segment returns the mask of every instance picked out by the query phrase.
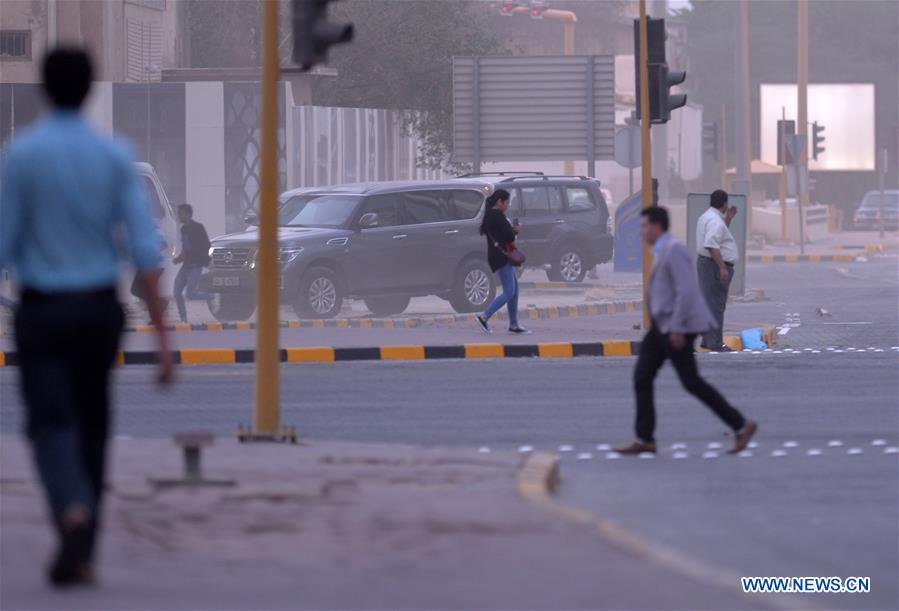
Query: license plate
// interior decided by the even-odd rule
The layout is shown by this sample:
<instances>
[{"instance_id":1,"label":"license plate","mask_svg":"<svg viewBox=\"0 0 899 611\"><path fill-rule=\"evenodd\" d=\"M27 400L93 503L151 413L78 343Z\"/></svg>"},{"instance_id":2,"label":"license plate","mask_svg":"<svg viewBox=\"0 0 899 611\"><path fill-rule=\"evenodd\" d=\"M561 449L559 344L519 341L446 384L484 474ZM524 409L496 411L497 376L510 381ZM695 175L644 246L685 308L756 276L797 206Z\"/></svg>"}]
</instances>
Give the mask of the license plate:
<instances>
[{"instance_id":1,"label":"license plate","mask_svg":"<svg viewBox=\"0 0 899 611\"><path fill-rule=\"evenodd\" d=\"M213 277L213 287L239 287L240 283L240 277Z\"/></svg>"}]
</instances>

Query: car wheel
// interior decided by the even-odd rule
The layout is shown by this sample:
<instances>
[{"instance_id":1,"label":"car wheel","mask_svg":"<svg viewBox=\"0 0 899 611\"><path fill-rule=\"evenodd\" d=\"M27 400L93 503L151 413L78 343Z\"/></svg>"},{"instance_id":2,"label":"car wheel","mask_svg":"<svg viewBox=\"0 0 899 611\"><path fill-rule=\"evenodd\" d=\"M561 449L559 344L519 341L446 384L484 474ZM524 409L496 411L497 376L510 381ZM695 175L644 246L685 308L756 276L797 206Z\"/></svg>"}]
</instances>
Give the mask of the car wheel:
<instances>
[{"instance_id":1,"label":"car wheel","mask_svg":"<svg viewBox=\"0 0 899 611\"><path fill-rule=\"evenodd\" d=\"M551 268L548 272L548 276L551 281L562 282L570 282L579 283L583 281L587 271L587 263L582 250L579 247L569 246L558 249Z\"/></svg>"},{"instance_id":2,"label":"car wheel","mask_svg":"<svg viewBox=\"0 0 899 611\"><path fill-rule=\"evenodd\" d=\"M252 316L255 310L255 300L251 297L243 295L233 295L217 293L213 293L214 297L208 302L210 312L216 320L223 323L247 320Z\"/></svg>"},{"instance_id":3,"label":"car wheel","mask_svg":"<svg viewBox=\"0 0 899 611\"><path fill-rule=\"evenodd\" d=\"M323 267L317 267L309 270L304 276L302 281L293 306L296 314L301 318L323 319L335 317L341 311L343 300L343 292L340 280L333 270Z\"/></svg>"},{"instance_id":4,"label":"car wheel","mask_svg":"<svg viewBox=\"0 0 899 611\"><path fill-rule=\"evenodd\" d=\"M494 275L486 263L474 259L463 262L456 276L450 301L454 310L460 313L467 313L481 311L493 300L496 294L496 287Z\"/></svg>"},{"instance_id":5,"label":"car wheel","mask_svg":"<svg viewBox=\"0 0 899 611\"><path fill-rule=\"evenodd\" d=\"M410 296L386 296L382 297L370 297L363 300L366 306L375 316L389 316L403 313L407 308L411 300Z\"/></svg>"}]
</instances>

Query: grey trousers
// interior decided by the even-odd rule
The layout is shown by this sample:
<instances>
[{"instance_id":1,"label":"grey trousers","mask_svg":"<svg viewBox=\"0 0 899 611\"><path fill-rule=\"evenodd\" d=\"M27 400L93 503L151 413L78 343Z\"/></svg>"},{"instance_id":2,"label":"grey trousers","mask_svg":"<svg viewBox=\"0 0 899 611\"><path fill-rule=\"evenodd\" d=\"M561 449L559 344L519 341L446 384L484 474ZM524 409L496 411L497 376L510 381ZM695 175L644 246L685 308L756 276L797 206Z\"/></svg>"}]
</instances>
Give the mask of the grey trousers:
<instances>
[{"instance_id":1,"label":"grey trousers","mask_svg":"<svg viewBox=\"0 0 899 611\"><path fill-rule=\"evenodd\" d=\"M717 265L710 257L697 256L697 269L699 284L708 306L714 316L717 323L716 328L703 334L702 345L712 350L718 350L723 344L723 329L724 315L730 286L734 273L734 268L732 264L726 263L729 273L728 282L722 283Z\"/></svg>"}]
</instances>

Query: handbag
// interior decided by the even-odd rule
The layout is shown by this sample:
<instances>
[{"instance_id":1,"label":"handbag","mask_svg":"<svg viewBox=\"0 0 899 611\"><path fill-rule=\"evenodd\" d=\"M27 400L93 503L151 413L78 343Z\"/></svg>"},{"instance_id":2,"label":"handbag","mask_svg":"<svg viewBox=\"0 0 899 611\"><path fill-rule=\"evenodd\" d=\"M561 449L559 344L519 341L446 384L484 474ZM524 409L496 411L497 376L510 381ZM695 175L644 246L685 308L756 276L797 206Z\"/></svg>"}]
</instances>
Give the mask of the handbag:
<instances>
[{"instance_id":1,"label":"handbag","mask_svg":"<svg viewBox=\"0 0 899 611\"><path fill-rule=\"evenodd\" d=\"M526 262L527 258L525 254L516 247L514 243L510 243L503 246L496 240L494 238L494 246L505 254L508 260L508 264L514 267L521 267Z\"/></svg>"},{"instance_id":2,"label":"handbag","mask_svg":"<svg viewBox=\"0 0 899 611\"><path fill-rule=\"evenodd\" d=\"M508 259L509 264L514 267L521 267L525 263L527 259L526 255L513 244L509 244L505 247L504 251Z\"/></svg>"}]
</instances>

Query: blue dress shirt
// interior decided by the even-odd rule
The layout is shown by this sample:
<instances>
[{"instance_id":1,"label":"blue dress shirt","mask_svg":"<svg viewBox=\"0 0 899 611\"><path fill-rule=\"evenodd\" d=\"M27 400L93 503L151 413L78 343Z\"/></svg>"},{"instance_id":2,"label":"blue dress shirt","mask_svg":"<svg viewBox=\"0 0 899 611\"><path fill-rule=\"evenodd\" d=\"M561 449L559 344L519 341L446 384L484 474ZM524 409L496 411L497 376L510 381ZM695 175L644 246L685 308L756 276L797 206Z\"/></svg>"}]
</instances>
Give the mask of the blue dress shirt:
<instances>
[{"instance_id":1,"label":"blue dress shirt","mask_svg":"<svg viewBox=\"0 0 899 611\"><path fill-rule=\"evenodd\" d=\"M0 269L11 269L23 287L46 292L90 290L116 286L122 254L126 253L139 270L160 267L161 251L157 230L127 149L98 133L75 111L56 111L17 136L10 146L0 182Z\"/></svg>"}]
</instances>

